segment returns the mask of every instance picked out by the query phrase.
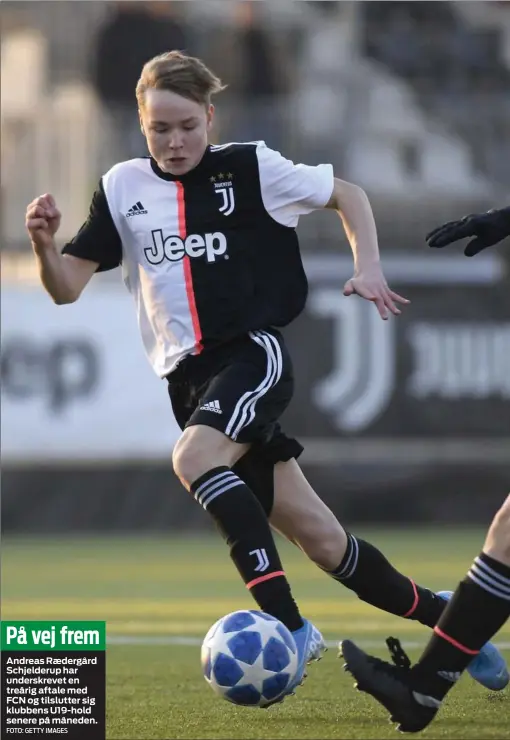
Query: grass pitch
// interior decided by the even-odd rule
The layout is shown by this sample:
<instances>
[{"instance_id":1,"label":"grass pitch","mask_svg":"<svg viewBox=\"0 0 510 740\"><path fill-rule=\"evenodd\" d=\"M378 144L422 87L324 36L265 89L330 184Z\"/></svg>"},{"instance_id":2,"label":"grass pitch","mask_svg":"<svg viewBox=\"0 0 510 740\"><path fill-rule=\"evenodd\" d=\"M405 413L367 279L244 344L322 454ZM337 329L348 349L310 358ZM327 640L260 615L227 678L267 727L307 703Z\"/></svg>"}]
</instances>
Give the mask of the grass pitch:
<instances>
[{"instance_id":1,"label":"grass pitch","mask_svg":"<svg viewBox=\"0 0 510 740\"><path fill-rule=\"evenodd\" d=\"M112 538L45 540L4 538L2 550L2 619L106 619L109 644L107 652L107 737L120 739L249 738L331 738L375 740L397 736L378 704L352 689L352 679L342 671L336 648L330 649L321 663L312 665L306 682L296 696L266 711L235 707L221 700L206 686L199 665L199 642L211 624L224 613L254 605L236 573L223 544L214 535L172 537ZM280 541L282 558L302 612L316 623L329 641L350 637L372 648L374 653L385 656L384 638L390 634L401 637L413 659L430 632L416 623L395 618L358 601L349 591L329 579L294 548ZM356 532L380 547L398 567L421 583L437 590L454 587L483 543L484 531L418 530L368 530ZM423 735L428 738L510 738L510 693L489 694L465 676L450 696L438 720ZM510 623L497 636L498 642L510 647Z\"/></svg>"}]
</instances>

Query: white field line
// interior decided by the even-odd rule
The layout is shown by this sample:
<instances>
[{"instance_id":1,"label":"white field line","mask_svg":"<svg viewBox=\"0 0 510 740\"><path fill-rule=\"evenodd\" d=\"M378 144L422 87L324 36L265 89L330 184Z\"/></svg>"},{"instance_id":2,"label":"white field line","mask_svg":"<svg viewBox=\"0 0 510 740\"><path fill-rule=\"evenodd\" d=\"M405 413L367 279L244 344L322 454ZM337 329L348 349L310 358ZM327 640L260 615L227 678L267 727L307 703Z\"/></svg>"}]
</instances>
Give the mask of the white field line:
<instances>
[{"instance_id":1,"label":"white field line","mask_svg":"<svg viewBox=\"0 0 510 740\"><path fill-rule=\"evenodd\" d=\"M192 646L196 647L201 645L202 639L198 637L184 636L145 636L115 635L107 638L107 645L114 645L165 646L177 645ZM370 649L384 646L384 641L382 638L378 640L367 640L362 638L355 641L360 647ZM425 646L425 641L419 641L401 640L403 647L411 649L416 648L421 648ZM510 649L510 642L508 641L494 643L498 648L504 650ZM326 640L326 646L329 648L337 648L339 640L334 641Z\"/></svg>"}]
</instances>

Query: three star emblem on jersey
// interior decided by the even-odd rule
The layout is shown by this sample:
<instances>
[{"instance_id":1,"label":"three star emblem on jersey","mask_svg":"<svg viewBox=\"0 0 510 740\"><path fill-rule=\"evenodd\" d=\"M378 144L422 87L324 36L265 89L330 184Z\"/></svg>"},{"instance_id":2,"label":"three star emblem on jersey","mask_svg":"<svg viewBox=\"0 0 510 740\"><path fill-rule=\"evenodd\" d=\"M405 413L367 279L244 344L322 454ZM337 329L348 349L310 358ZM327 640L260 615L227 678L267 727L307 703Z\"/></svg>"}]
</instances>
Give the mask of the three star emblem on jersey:
<instances>
[{"instance_id":1,"label":"three star emblem on jersey","mask_svg":"<svg viewBox=\"0 0 510 740\"><path fill-rule=\"evenodd\" d=\"M235 207L235 198L232 181L234 176L232 173L219 173L219 174L210 178L210 180L213 184L217 194L221 195L222 199L222 203L218 210L225 216L231 215Z\"/></svg>"}]
</instances>

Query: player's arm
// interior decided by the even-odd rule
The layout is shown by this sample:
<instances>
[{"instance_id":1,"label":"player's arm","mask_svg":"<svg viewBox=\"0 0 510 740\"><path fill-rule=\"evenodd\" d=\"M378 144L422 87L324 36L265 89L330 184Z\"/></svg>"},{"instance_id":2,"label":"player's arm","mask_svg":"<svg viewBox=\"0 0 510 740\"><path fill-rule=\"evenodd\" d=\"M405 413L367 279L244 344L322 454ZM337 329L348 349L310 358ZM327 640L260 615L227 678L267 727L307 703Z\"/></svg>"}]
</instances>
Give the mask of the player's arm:
<instances>
[{"instance_id":1,"label":"player's arm","mask_svg":"<svg viewBox=\"0 0 510 740\"><path fill-rule=\"evenodd\" d=\"M48 194L38 197L27 207L26 224L37 263L42 284L56 304L65 304L75 302L95 272L112 269L121 264L122 250L120 238L112 219L101 184L92 199L88 217L73 240L64 246L62 253L58 250L55 240L55 235L60 225L61 215L53 197Z\"/></svg>"},{"instance_id":2,"label":"player's arm","mask_svg":"<svg viewBox=\"0 0 510 740\"><path fill-rule=\"evenodd\" d=\"M355 269L357 271L369 268L373 265L380 266L380 258L375 220L369 200L364 190L353 184L334 177L333 193L325 207L337 211L342 221L344 229L353 253Z\"/></svg>"},{"instance_id":3,"label":"player's arm","mask_svg":"<svg viewBox=\"0 0 510 740\"><path fill-rule=\"evenodd\" d=\"M259 142L257 149L262 198L267 212L282 225L295 228L300 217L318 209L330 208L337 210L340 216L353 253L355 269L354 276L344 286L344 295L351 295L355 293L368 300L374 302L382 318L387 319L390 312L400 314L395 302L408 304L408 301L389 289L381 268L375 222L368 198L363 190L357 186L334 177L332 166L327 164L312 166L294 163L268 147L263 142Z\"/></svg>"},{"instance_id":4,"label":"player's arm","mask_svg":"<svg viewBox=\"0 0 510 740\"><path fill-rule=\"evenodd\" d=\"M61 305L75 302L79 297L97 269L97 263L75 257L71 255L62 255L57 249L44 251L39 253L34 249L38 265L40 278L44 288L56 304Z\"/></svg>"},{"instance_id":5,"label":"player's arm","mask_svg":"<svg viewBox=\"0 0 510 740\"><path fill-rule=\"evenodd\" d=\"M376 225L372 209L366 193L358 186L335 177L331 196L324 208L336 210L340 217L353 254L354 262L354 276L346 283L343 294L347 296L355 294L374 302L382 318L387 319L389 310L396 315L401 313L396 303L407 304L409 301L393 291L388 286L381 266Z\"/></svg>"},{"instance_id":6,"label":"player's arm","mask_svg":"<svg viewBox=\"0 0 510 740\"><path fill-rule=\"evenodd\" d=\"M493 209L485 213L468 215L459 220L449 222L438 227L427 234L426 239L431 248L441 248L466 237L475 237L465 246L464 254L470 258L485 249L498 243L504 239L510 237L510 207L497 210Z\"/></svg>"}]
</instances>

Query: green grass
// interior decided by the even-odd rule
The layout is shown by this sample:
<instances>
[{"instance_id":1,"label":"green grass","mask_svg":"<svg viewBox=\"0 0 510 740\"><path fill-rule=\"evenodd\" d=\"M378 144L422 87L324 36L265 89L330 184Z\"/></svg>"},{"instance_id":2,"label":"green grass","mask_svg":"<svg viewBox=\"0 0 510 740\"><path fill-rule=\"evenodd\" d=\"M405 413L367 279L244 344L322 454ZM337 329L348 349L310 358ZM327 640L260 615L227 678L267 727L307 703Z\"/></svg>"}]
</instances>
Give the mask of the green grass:
<instances>
[{"instance_id":1,"label":"green grass","mask_svg":"<svg viewBox=\"0 0 510 740\"><path fill-rule=\"evenodd\" d=\"M379 705L352 689L352 680L343 672L335 650L330 650L321 663L311 666L309 678L296 697L266 711L237 708L213 695L201 676L198 645L170 644L173 637L201 638L218 616L253 603L239 580L222 543L213 536L194 537L64 539L60 540L4 539L2 550L2 619L106 619L110 644L107 651L107 738L269 738L377 738L396 737ZM404 643L424 644L429 631L413 622L401 620L369 607L323 574L287 543L281 543L282 557L300 607L332 641L347 636L377 647L372 652L384 655L384 637L390 634L402 637ZM483 531L394 531L373 530L358 533L381 547L397 566L421 583L435 589L453 587L465 573L483 541ZM452 693L438 721L424 735L429 738L510 738L510 694L491 695L465 677ZM505 625L497 640L510 642L510 625ZM141 644L122 644L125 638L137 639ZM409 654L415 658L420 650L412 649Z\"/></svg>"}]
</instances>

